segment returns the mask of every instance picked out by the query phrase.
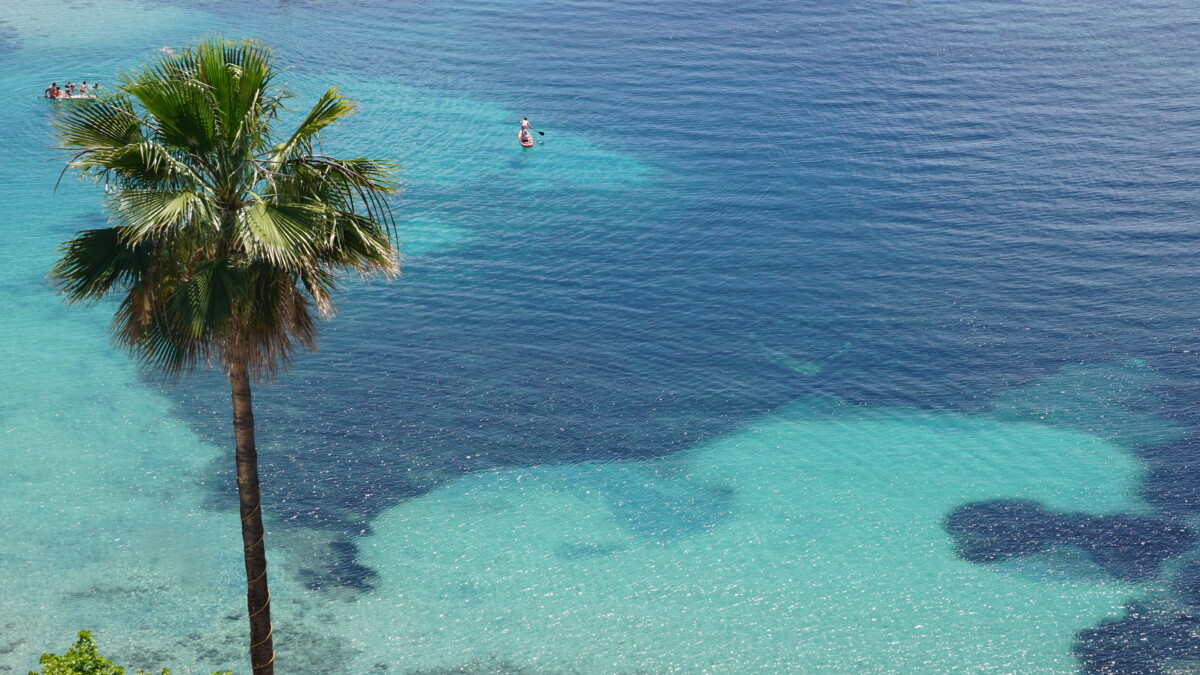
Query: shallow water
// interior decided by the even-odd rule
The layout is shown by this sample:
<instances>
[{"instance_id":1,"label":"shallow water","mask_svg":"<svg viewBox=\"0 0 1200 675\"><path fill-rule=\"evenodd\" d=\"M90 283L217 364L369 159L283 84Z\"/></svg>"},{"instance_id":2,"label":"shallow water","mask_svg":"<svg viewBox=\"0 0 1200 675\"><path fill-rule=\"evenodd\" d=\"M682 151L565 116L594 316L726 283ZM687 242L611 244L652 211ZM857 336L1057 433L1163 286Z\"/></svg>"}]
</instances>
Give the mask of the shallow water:
<instances>
[{"instance_id":1,"label":"shallow water","mask_svg":"<svg viewBox=\"0 0 1200 675\"><path fill-rule=\"evenodd\" d=\"M1200 603L1192 556L1172 548L1200 508L1197 419L1195 161L1187 149L1195 126L1196 22L1187 3L873 3L663 2L457 3L192 1L32 3L0 0L1 215L9 236L0 253L1 352L0 521L0 671L23 672L86 626L114 656L137 667L245 670L226 389L211 375L169 389L143 377L106 342L106 308L65 309L44 280L58 242L101 221L97 190L59 176L39 93L50 80L112 81L114 72L207 33L261 37L274 44L302 103L333 83L362 105L360 115L327 135L330 151L397 157L405 167L400 229L406 276L393 284L351 282L318 352L257 396L280 658L288 672L1073 672L1157 672L1200 657L1185 628ZM1006 516L950 528L951 513L1027 499L1079 531L1026 541L1030 523ZM514 122L526 114L546 134L532 150L516 146Z\"/></svg>"},{"instance_id":2,"label":"shallow water","mask_svg":"<svg viewBox=\"0 0 1200 675\"><path fill-rule=\"evenodd\" d=\"M1039 499L1055 508L1127 510L1135 463L1118 448L1083 434L979 418L878 409L868 415L854 409L815 413L800 409L781 412L712 443L661 460L498 471L478 474L384 512L360 543L361 559L380 573L380 586L356 611L359 640L390 645L402 665L442 666L450 653L466 662L531 663L553 672L942 672L956 664L987 672L1070 671L1070 634L1118 610L1130 589L1113 582L1070 579L1055 585L958 561L940 524L944 514L959 503L1001 495ZM1002 471L1019 464L1024 472Z\"/></svg>"}]
</instances>

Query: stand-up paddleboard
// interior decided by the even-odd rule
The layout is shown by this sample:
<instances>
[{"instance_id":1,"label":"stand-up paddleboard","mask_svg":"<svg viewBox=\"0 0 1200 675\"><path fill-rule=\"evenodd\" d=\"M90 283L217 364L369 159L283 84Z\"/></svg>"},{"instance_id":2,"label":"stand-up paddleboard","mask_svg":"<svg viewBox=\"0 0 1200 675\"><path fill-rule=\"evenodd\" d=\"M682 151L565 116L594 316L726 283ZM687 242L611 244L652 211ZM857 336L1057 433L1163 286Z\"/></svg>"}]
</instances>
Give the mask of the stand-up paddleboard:
<instances>
[{"instance_id":1,"label":"stand-up paddleboard","mask_svg":"<svg viewBox=\"0 0 1200 675\"><path fill-rule=\"evenodd\" d=\"M535 144L532 135L533 134L525 133L524 130L518 132L518 140L521 146L526 147L531 147Z\"/></svg>"}]
</instances>

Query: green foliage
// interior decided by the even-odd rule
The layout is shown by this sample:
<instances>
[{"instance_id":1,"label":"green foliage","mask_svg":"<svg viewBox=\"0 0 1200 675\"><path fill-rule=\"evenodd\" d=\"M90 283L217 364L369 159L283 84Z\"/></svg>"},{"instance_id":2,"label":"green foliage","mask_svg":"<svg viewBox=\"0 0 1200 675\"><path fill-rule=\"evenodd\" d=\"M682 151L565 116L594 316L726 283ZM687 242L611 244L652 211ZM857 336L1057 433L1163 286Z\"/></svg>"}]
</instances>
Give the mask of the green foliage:
<instances>
[{"instance_id":1,"label":"green foliage","mask_svg":"<svg viewBox=\"0 0 1200 675\"><path fill-rule=\"evenodd\" d=\"M98 653L98 648L89 630L81 630L78 634L78 640L63 655L43 654L39 660L42 669L37 672L30 671L29 675L125 675L126 671L124 667L115 664ZM139 669L134 675L153 675ZM211 675L232 675L232 670L221 673L214 673ZM157 675L171 675L165 668Z\"/></svg>"},{"instance_id":2,"label":"green foliage","mask_svg":"<svg viewBox=\"0 0 1200 675\"><path fill-rule=\"evenodd\" d=\"M49 653L43 654L39 660L42 667L40 675L124 675L124 668L99 655L97 647L90 631L83 630L78 633L78 641L61 656ZM31 671L30 675L39 675Z\"/></svg>"}]
</instances>

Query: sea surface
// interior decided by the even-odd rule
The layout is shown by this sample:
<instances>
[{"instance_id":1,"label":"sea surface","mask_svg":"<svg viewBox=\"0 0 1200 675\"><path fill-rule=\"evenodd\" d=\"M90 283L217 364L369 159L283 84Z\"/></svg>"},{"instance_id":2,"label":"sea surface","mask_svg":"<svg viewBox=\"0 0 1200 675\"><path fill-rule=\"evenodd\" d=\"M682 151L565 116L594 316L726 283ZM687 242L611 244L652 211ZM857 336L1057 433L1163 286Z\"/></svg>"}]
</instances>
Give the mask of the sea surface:
<instances>
[{"instance_id":1,"label":"sea surface","mask_svg":"<svg viewBox=\"0 0 1200 675\"><path fill-rule=\"evenodd\" d=\"M115 82L115 74L207 35L260 38L274 46L299 110L332 84L360 105L359 114L325 135L328 152L397 159L406 189L396 204L405 275L392 283L347 279L338 317L325 325L319 350L255 393L279 666L284 673L582 675L693 673L1200 673L1200 169L1200 13L1186 0L1025 2L696 0L426 1L368 0L0 0L0 673L27 673L43 651L64 651L79 628L93 629L104 653L129 667L248 671L228 388L211 372L170 387L139 370L108 341L109 305L66 308L46 280L58 246L76 230L103 225L102 190L61 173L47 125L55 104L38 97L51 81ZM543 134L529 150L516 145L516 122L526 115Z\"/></svg>"}]
</instances>

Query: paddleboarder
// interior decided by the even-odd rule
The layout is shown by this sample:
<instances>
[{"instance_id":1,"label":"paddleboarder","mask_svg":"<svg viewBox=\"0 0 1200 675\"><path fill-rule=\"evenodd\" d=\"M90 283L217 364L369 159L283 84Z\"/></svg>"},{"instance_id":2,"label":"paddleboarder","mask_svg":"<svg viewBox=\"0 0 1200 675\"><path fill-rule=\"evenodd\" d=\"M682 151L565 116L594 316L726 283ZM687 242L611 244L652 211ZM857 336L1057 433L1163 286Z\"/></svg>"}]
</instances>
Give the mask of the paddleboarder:
<instances>
[{"instance_id":1,"label":"paddleboarder","mask_svg":"<svg viewBox=\"0 0 1200 675\"><path fill-rule=\"evenodd\" d=\"M531 147L534 143L531 131L531 124L527 118L522 118L520 125L520 129L518 133L518 139L520 144L525 147Z\"/></svg>"}]
</instances>

